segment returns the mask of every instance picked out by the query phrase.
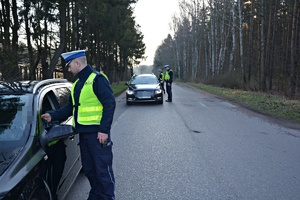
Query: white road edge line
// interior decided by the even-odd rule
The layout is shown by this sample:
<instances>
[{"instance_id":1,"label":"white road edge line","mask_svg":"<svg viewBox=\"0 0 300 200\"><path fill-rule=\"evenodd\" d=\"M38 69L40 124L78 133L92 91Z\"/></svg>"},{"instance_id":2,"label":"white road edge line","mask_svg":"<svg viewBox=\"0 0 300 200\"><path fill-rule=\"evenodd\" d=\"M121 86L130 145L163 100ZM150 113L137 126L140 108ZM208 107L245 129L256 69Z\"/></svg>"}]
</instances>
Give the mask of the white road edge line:
<instances>
[{"instance_id":1,"label":"white road edge line","mask_svg":"<svg viewBox=\"0 0 300 200\"><path fill-rule=\"evenodd\" d=\"M206 105L200 102L198 102L201 106L206 107L208 107Z\"/></svg>"}]
</instances>

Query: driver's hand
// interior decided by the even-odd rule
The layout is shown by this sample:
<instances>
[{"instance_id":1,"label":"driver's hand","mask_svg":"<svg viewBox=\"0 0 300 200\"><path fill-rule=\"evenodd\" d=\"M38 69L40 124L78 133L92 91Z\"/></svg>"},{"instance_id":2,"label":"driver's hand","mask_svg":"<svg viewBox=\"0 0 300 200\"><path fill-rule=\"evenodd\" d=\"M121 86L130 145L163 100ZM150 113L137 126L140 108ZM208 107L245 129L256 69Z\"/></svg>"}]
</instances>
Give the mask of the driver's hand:
<instances>
[{"instance_id":1,"label":"driver's hand","mask_svg":"<svg viewBox=\"0 0 300 200\"><path fill-rule=\"evenodd\" d=\"M52 121L51 116L49 113L44 113L46 114L42 114L41 117L41 118L45 120L49 123Z\"/></svg>"}]
</instances>

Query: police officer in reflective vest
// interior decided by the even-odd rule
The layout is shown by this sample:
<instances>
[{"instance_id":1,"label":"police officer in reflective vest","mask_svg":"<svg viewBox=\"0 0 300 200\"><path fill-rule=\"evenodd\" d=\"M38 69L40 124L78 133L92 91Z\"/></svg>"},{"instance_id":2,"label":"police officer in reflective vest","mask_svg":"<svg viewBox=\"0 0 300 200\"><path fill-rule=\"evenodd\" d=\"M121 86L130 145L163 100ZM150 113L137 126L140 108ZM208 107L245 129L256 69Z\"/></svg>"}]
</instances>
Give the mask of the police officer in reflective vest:
<instances>
[{"instance_id":1,"label":"police officer in reflective vest","mask_svg":"<svg viewBox=\"0 0 300 200\"><path fill-rule=\"evenodd\" d=\"M159 78L158 79L160 83L160 86L164 93L165 93L164 84L164 74L160 68L159 70Z\"/></svg>"},{"instance_id":2,"label":"police officer in reflective vest","mask_svg":"<svg viewBox=\"0 0 300 200\"><path fill-rule=\"evenodd\" d=\"M168 102L172 102L172 88L173 76L173 72L169 65L165 65L164 67L166 70L164 80L165 78L166 85L166 89L168 96L167 100L165 101Z\"/></svg>"},{"instance_id":3,"label":"police officer in reflective vest","mask_svg":"<svg viewBox=\"0 0 300 200\"><path fill-rule=\"evenodd\" d=\"M58 120L65 119L72 115L73 115L73 123L80 137L80 147L83 170L89 181L92 189L90 190L88 200L102 200L115 199L114 191L115 185L115 181L112 166L112 144L113 146L110 135L110 131L116 104L112 89L111 88L108 79L99 72L95 71L91 66L87 64L86 56L84 50L79 50L61 54L65 61L69 71L79 78L72 85L70 101L67 105L60 110L43 114L42 117L49 122L52 120Z\"/></svg>"}]
</instances>

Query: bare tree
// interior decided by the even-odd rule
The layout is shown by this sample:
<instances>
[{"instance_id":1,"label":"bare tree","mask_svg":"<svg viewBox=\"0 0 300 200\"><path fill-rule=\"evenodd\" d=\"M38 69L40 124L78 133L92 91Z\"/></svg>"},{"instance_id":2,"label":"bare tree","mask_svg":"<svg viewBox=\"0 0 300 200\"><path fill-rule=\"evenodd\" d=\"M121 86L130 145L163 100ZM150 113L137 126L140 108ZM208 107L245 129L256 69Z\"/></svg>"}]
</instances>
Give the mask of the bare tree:
<instances>
[{"instance_id":1,"label":"bare tree","mask_svg":"<svg viewBox=\"0 0 300 200\"><path fill-rule=\"evenodd\" d=\"M290 96L294 98L296 94L296 59L296 48L295 50L297 38L296 36L297 30L297 24L299 24L299 2L298 4L295 0L293 7L292 18L292 28L291 32L290 49L291 53L290 54L291 58L290 63ZM299 28L299 25L298 26Z\"/></svg>"},{"instance_id":2,"label":"bare tree","mask_svg":"<svg viewBox=\"0 0 300 200\"><path fill-rule=\"evenodd\" d=\"M235 5L235 0L232 0L231 3L232 3L231 12L232 21L231 22L231 28L232 32L231 30L232 38L232 47L230 55L229 68L229 72L232 72L232 70L235 70L234 61L236 49L236 36L235 32L236 22Z\"/></svg>"},{"instance_id":3,"label":"bare tree","mask_svg":"<svg viewBox=\"0 0 300 200\"><path fill-rule=\"evenodd\" d=\"M210 31L209 35L210 53L210 58L211 64L210 68L211 72L211 79L214 79L215 75L215 45L216 41L215 34L215 27L216 15L217 9L215 7L214 2L213 0L209 0L210 12Z\"/></svg>"},{"instance_id":4,"label":"bare tree","mask_svg":"<svg viewBox=\"0 0 300 200\"><path fill-rule=\"evenodd\" d=\"M176 49L173 56L178 64L180 73L181 80L186 80L194 77L195 73L205 74L205 76L195 76L197 81L210 82L217 85L255 90L268 91L275 90L291 97L295 97L299 96L300 80L299 68L300 50L300 11L299 0L295 1L282 1L276 0L272 1L258 0L233 0L229 1L215 0L201 0L202 4L196 0L182 0L180 5L183 11L180 16L176 21L175 37L173 39ZM195 71L194 65L199 65L197 70ZM235 80L232 84L228 83ZM200 43L195 46L196 42Z\"/></svg>"},{"instance_id":5,"label":"bare tree","mask_svg":"<svg viewBox=\"0 0 300 200\"><path fill-rule=\"evenodd\" d=\"M25 24L25 28L27 44L28 53L29 65L29 77L24 77L24 79L30 78L28 79L30 80L34 80L36 79L36 75L35 72L36 68L34 60L34 55L33 51L32 42L31 40L32 34L30 30L30 17L31 19L30 11L30 7L31 5L30 0L24 0L24 9L21 13L24 18ZM27 68L24 69L27 71Z\"/></svg>"},{"instance_id":6,"label":"bare tree","mask_svg":"<svg viewBox=\"0 0 300 200\"><path fill-rule=\"evenodd\" d=\"M1 52L0 57L0 71L2 75L1 78L5 80L16 80L21 78L21 74L19 73L18 62L18 36L19 24L17 12L17 7L16 0L8 1L10 0L1 0L1 24L0 41L3 47L0 51ZM10 36L12 32L12 37Z\"/></svg>"},{"instance_id":7,"label":"bare tree","mask_svg":"<svg viewBox=\"0 0 300 200\"><path fill-rule=\"evenodd\" d=\"M229 2L225 0L222 15L222 16L220 28L220 43L219 52L217 68L219 69L220 73L223 73L224 68L225 56L226 51L227 47L227 40L229 33L229 29L227 28L225 28L225 24L227 24L226 20L227 18L225 10L227 10L229 6Z\"/></svg>"},{"instance_id":8,"label":"bare tree","mask_svg":"<svg viewBox=\"0 0 300 200\"><path fill-rule=\"evenodd\" d=\"M59 28L60 42L58 48L56 48L53 56L50 61L49 69L48 73L50 74L54 74L53 73L57 67L58 60L66 45L66 11L68 3L68 0L60 0L58 5L59 11L59 20L60 26L59 24L60 30Z\"/></svg>"},{"instance_id":9,"label":"bare tree","mask_svg":"<svg viewBox=\"0 0 300 200\"><path fill-rule=\"evenodd\" d=\"M264 9L265 9L264 5L264 0L261 0L260 5L260 22L261 20L260 29L260 86L263 91L266 91L266 81L267 71L265 65L265 30L264 32L265 25L265 21L264 16L265 18Z\"/></svg>"},{"instance_id":10,"label":"bare tree","mask_svg":"<svg viewBox=\"0 0 300 200\"><path fill-rule=\"evenodd\" d=\"M239 16L238 14L239 18L239 39L240 43L239 41L240 46L239 44L240 54L240 66L243 79L243 84L247 83L246 82L246 76L244 68L244 60L243 43L243 36L242 19L242 6L241 1L243 0L238 0L238 8Z\"/></svg>"}]
</instances>

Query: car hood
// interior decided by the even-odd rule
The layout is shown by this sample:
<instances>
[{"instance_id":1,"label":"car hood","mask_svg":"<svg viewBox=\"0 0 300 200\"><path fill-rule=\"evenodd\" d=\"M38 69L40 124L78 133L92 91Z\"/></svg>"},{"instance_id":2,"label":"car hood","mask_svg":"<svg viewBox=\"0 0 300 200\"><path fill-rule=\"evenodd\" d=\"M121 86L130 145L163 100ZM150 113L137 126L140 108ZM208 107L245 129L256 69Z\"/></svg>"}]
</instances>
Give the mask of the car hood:
<instances>
[{"instance_id":1,"label":"car hood","mask_svg":"<svg viewBox=\"0 0 300 200\"><path fill-rule=\"evenodd\" d=\"M7 150L3 151L3 149L0 149L0 174L1 176L10 165L14 160L20 153L22 148L21 147L17 147L17 148L11 150Z\"/></svg>"},{"instance_id":2,"label":"car hood","mask_svg":"<svg viewBox=\"0 0 300 200\"><path fill-rule=\"evenodd\" d=\"M139 90L148 89L152 90L150 89L159 89L159 84L132 84L134 85L130 85L130 89L131 88L135 90Z\"/></svg>"}]
</instances>

